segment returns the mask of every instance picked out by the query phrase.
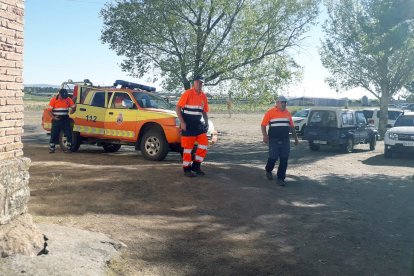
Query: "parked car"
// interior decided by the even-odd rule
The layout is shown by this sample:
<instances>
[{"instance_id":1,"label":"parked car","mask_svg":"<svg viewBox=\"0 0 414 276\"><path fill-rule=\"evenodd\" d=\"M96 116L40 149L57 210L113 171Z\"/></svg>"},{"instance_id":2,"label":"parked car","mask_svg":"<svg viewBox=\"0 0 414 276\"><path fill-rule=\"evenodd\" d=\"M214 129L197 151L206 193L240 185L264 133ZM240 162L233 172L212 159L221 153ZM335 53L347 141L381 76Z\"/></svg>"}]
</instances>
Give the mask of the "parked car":
<instances>
[{"instance_id":1,"label":"parked car","mask_svg":"<svg viewBox=\"0 0 414 276\"><path fill-rule=\"evenodd\" d=\"M307 124L309 112L309 109L304 109L298 111L291 115L294 122L296 132L303 135L304 134L304 130Z\"/></svg>"},{"instance_id":2,"label":"parked car","mask_svg":"<svg viewBox=\"0 0 414 276\"><path fill-rule=\"evenodd\" d=\"M414 103L410 103L406 105L404 109L411 110L409 111L414 111Z\"/></svg>"},{"instance_id":3,"label":"parked car","mask_svg":"<svg viewBox=\"0 0 414 276\"><path fill-rule=\"evenodd\" d=\"M380 109L378 108L368 108L362 110L365 116L368 121L368 123L375 125L376 128L380 127L379 126ZM393 108L388 108L388 116L387 127L392 127L399 116L405 112L401 109Z\"/></svg>"},{"instance_id":4,"label":"parked car","mask_svg":"<svg viewBox=\"0 0 414 276\"><path fill-rule=\"evenodd\" d=\"M339 146L344 152L348 153L352 152L355 144L369 144L369 149L374 151L378 135L378 130L372 125L368 124L363 112L346 109L324 107L322 108L311 108L309 114L307 126L305 129L304 140L308 140L310 149L314 151L318 151L322 145Z\"/></svg>"},{"instance_id":5,"label":"parked car","mask_svg":"<svg viewBox=\"0 0 414 276\"><path fill-rule=\"evenodd\" d=\"M384 141L384 158L391 158L394 152L400 151L403 152L410 151L414 151L414 112L407 112L400 116L396 121L393 128L387 130L385 134Z\"/></svg>"}]
</instances>

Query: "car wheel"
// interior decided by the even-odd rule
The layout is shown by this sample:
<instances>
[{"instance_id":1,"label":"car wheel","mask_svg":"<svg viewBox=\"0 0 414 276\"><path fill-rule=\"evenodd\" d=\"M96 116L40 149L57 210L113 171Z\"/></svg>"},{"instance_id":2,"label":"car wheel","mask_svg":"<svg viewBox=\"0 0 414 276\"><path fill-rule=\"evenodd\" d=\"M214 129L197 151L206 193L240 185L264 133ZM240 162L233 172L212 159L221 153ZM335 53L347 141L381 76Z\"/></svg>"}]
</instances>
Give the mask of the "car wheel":
<instances>
[{"instance_id":1,"label":"car wheel","mask_svg":"<svg viewBox=\"0 0 414 276\"><path fill-rule=\"evenodd\" d=\"M314 142L309 142L309 148L313 151L319 151L320 149L320 145L316 144L312 143Z\"/></svg>"},{"instance_id":2,"label":"car wheel","mask_svg":"<svg viewBox=\"0 0 414 276\"><path fill-rule=\"evenodd\" d=\"M376 137L374 134L370 140L369 144L369 148L371 151L375 150L376 144Z\"/></svg>"},{"instance_id":3,"label":"car wheel","mask_svg":"<svg viewBox=\"0 0 414 276\"><path fill-rule=\"evenodd\" d=\"M150 130L145 132L141 140L140 149L145 159L153 161L159 161L164 160L168 153L169 147L168 143L163 133L159 130Z\"/></svg>"},{"instance_id":4,"label":"car wheel","mask_svg":"<svg viewBox=\"0 0 414 276\"><path fill-rule=\"evenodd\" d=\"M384 152L384 158L392 158L392 150L390 149L386 146L385 145Z\"/></svg>"},{"instance_id":5,"label":"car wheel","mask_svg":"<svg viewBox=\"0 0 414 276\"><path fill-rule=\"evenodd\" d=\"M102 145L103 149L107 152L117 152L121 147L121 145L117 144L106 143L102 143Z\"/></svg>"},{"instance_id":6,"label":"car wheel","mask_svg":"<svg viewBox=\"0 0 414 276\"><path fill-rule=\"evenodd\" d=\"M343 150L345 153L349 153L353 152L354 147L354 143L352 138L348 138L347 142L343 145Z\"/></svg>"},{"instance_id":7,"label":"car wheel","mask_svg":"<svg viewBox=\"0 0 414 276\"><path fill-rule=\"evenodd\" d=\"M304 136L305 132L306 125L305 123L302 127L301 131L301 135Z\"/></svg>"},{"instance_id":8,"label":"car wheel","mask_svg":"<svg viewBox=\"0 0 414 276\"><path fill-rule=\"evenodd\" d=\"M76 131L72 132L72 149L70 149L74 152L78 151L79 148L81 143L81 137L79 132L74 132ZM68 151L67 141L67 137L65 136L63 131L61 131L59 135L59 144L62 151Z\"/></svg>"}]
</instances>

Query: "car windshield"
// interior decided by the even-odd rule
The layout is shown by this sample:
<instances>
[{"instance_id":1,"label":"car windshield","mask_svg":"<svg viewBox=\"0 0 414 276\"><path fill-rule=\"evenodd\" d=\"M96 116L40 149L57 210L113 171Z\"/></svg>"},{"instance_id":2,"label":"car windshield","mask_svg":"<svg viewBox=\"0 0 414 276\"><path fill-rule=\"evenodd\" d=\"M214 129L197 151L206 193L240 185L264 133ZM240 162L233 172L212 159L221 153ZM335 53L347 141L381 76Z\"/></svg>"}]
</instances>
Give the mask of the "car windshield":
<instances>
[{"instance_id":1,"label":"car windshield","mask_svg":"<svg viewBox=\"0 0 414 276\"><path fill-rule=\"evenodd\" d=\"M293 116L298 117L307 118L309 113L309 110L301 110L297 111L297 112L293 114Z\"/></svg>"},{"instance_id":2,"label":"car windshield","mask_svg":"<svg viewBox=\"0 0 414 276\"><path fill-rule=\"evenodd\" d=\"M328 110L323 111L315 110L310 113L309 121L309 125L317 126L332 127L337 127L336 111L326 111Z\"/></svg>"},{"instance_id":3,"label":"car windshield","mask_svg":"<svg viewBox=\"0 0 414 276\"><path fill-rule=\"evenodd\" d=\"M394 127L405 126L414 126L414 116L408 116L401 115L397 120L394 125Z\"/></svg>"},{"instance_id":4,"label":"car windshield","mask_svg":"<svg viewBox=\"0 0 414 276\"><path fill-rule=\"evenodd\" d=\"M140 92L133 92L133 95L140 107L145 108L169 109L171 109L171 105L172 106L169 102L162 98L156 95L148 93Z\"/></svg>"}]
</instances>

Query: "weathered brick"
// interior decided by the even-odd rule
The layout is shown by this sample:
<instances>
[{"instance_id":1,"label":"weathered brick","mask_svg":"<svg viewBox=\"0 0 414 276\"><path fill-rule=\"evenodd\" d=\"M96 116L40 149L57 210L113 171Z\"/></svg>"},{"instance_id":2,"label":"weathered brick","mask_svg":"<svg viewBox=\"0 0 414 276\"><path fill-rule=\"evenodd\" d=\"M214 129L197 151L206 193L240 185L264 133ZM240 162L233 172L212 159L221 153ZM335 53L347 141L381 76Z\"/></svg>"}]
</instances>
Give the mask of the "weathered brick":
<instances>
[{"instance_id":1,"label":"weathered brick","mask_svg":"<svg viewBox=\"0 0 414 276\"><path fill-rule=\"evenodd\" d=\"M20 97L20 99L7 99L7 104L10 105L23 105L23 101Z\"/></svg>"},{"instance_id":2,"label":"weathered brick","mask_svg":"<svg viewBox=\"0 0 414 276\"><path fill-rule=\"evenodd\" d=\"M15 121L15 126L20 127L22 127L24 125L24 121L22 120L19 120ZM23 107L20 108L23 110Z\"/></svg>"},{"instance_id":3,"label":"weathered brick","mask_svg":"<svg viewBox=\"0 0 414 276\"><path fill-rule=\"evenodd\" d=\"M16 68L23 68L23 61L19 60L21 61L15 61L14 66Z\"/></svg>"},{"instance_id":4,"label":"weathered brick","mask_svg":"<svg viewBox=\"0 0 414 276\"><path fill-rule=\"evenodd\" d=\"M9 68L7 67L14 68L16 67L16 63L15 61L5 60L1 60L0 63L1 61L1 66L4 68Z\"/></svg>"},{"instance_id":5,"label":"weathered brick","mask_svg":"<svg viewBox=\"0 0 414 276\"><path fill-rule=\"evenodd\" d=\"M23 112L24 110L24 106L22 105L18 105L14 107L15 112Z\"/></svg>"},{"instance_id":6,"label":"weathered brick","mask_svg":"<svg viewBox=\"0 0 414 276\"><path fill-rule=\"evenodd\" d=\"M16 125L16 121L12 120L4 120L6 121L1 121L0 124L0 128L7 128L14 127Z\"/></svg>"},{"instance_id":7,"label":"weathered brick","mask_svg":"<svg viewBox=\"0 0 414 276\"><path fill-rule=\"evenodd\" d=\"M13 152L5 152L1 154L0 155L0 160L2 160L11 159L11 158L15 157L15 153Z\"/></svg>"},{"instance_id":8,"label":"weathered brick","mask_svg":"<svg viewBox=\"0 0 414 276\"><path fill-rule=\"evenodd\" d=\"M6 85L6 89L9 90L23 90L24 86L23 88L23 84L19 83L7 83Z\"/></svg>"},{"instance_id":9,"label":"weathered brick","mask_svg":"<svg viewBox=\"0 0 414 276\"><path fill-rule=\"evenodd\" d=\"M4 137L0 137L0 143L1 145L14 143L14 136L6 136Z\"/></svg>"},{"instance_id":10,"label":"weathered brick","mask_svg":"<svg viewBox=\"0 0 414 276\"><path fill-rule=\"evenodd\" d=\"M11 105L10 106L8 105L1 105L0 108L0 112L5 113L10 113L15 111L15 106ZM2 101L4 100L3 98Z\"/></svg>"},{"instance_id":11,"label":"weathered brick","mask_svg":"<svg viewBox=\"0 0 414 276\"><path fill-rule=\"evenodd\" d=\"M10 36L11 37L15 37L16 31L10 29L4 28L0 28L0 35Z\"/></svg>"},{"instance_id":12,"label":"weathered brick","mask_svg":"<svg viewBox=\"0 0 414 276\"><path fill-rule=\"evenodd\" d=\"M15 76L1 75L0 76L0 81L7 82L14 82L15 80Z\"/></svg>"},{"instance_id":13,"label":"weathered brick","mask_svg":"<svg viewBox=\"0 0 414 276\"><path fill-rule=\"evenodd\" d=\"M22 59L22 55L17 53L7 52L6 55L6 59L11 60L18 61Z\"/></svg>"},{"instance_id":14,"label":"weathered brick","mask_svg":"<svg viewBox=\"0 0 414 276\"><path fill-rule=\"evenodd\" d=\"M21 135L23 133L23 129L21 128L10 128L12 129L7 129L6 128L5 133L7 136L12 135Z\"/></svg>"},{"instance_id":15,"label":"weathered brick","mask_svg":"<svg viewBox=\"0 0 414 276\"><path fill-rule=\"evenodd\" d=\"M13 142L15 143L6 145L6 151L10 151L23 149L23 144L20 142Z\"/></svg>"},{"instance_id":16,"label":"weathered brick","mask_svg":"<svg viewBox=\"0 0 414 276\"><path fill-rule=\"evenodd\" d=\"M22 70L20 69L12 68L8 68L5 73L7 75L17 76L21 76L22 72Z\"/></svg>"},{"instance_id":17,"label":"weathered brick","mask_svg":"<svg viewBox=\"0 0 414 276\"><path fill-rule=\"evenodd\" d=\"M7 90L0 90L0 98L15 97L16 93L16 91ZM4 85L4 89L6 88L6 83L0 83L0 86Z\"/></svg>"},{"instance_id":18,"label":"weathered brick","mask_svg":"<svg viewBox=\"0 0 414 276\"><path fill-rule=\"evenodd\" d=\"M21 136L15 136L14 139L15 142L17 142L21 141Z\"/></svg>"},{"instance_id":19,"label":"weathered brick","mask_svg":"<svg viewBox=\"0 0 414 276\"><path fill-rule=\"evenodd\" d=\"M24 118L24 114L21 112L16 112L12 113L6 114L6 120L11 120L22 119Z\"/></svg>"}]
</instances>

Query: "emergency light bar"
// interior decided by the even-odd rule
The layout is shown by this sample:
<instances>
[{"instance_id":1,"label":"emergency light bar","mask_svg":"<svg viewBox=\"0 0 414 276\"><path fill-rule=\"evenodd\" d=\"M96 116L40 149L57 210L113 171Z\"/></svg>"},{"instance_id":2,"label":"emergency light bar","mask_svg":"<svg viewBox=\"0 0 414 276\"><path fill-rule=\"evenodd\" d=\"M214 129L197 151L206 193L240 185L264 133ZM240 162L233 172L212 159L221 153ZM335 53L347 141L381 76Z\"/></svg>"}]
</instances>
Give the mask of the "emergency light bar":
<instances>
[{"instance_id":1,"label":"emergency light bar","mask_svg":"<svg viewBox=\"0 0 414 276\"><path fill-rule=\"evenodd\" d=\"M116 87L119 85L121 85L121 88L138 89L147 90L145 91L151 92L155 92L156 90L156 88L154 87L144 85L130 82L122 80L116 80L114 84L115 88Z\"/></svg>"}]
</instances>

